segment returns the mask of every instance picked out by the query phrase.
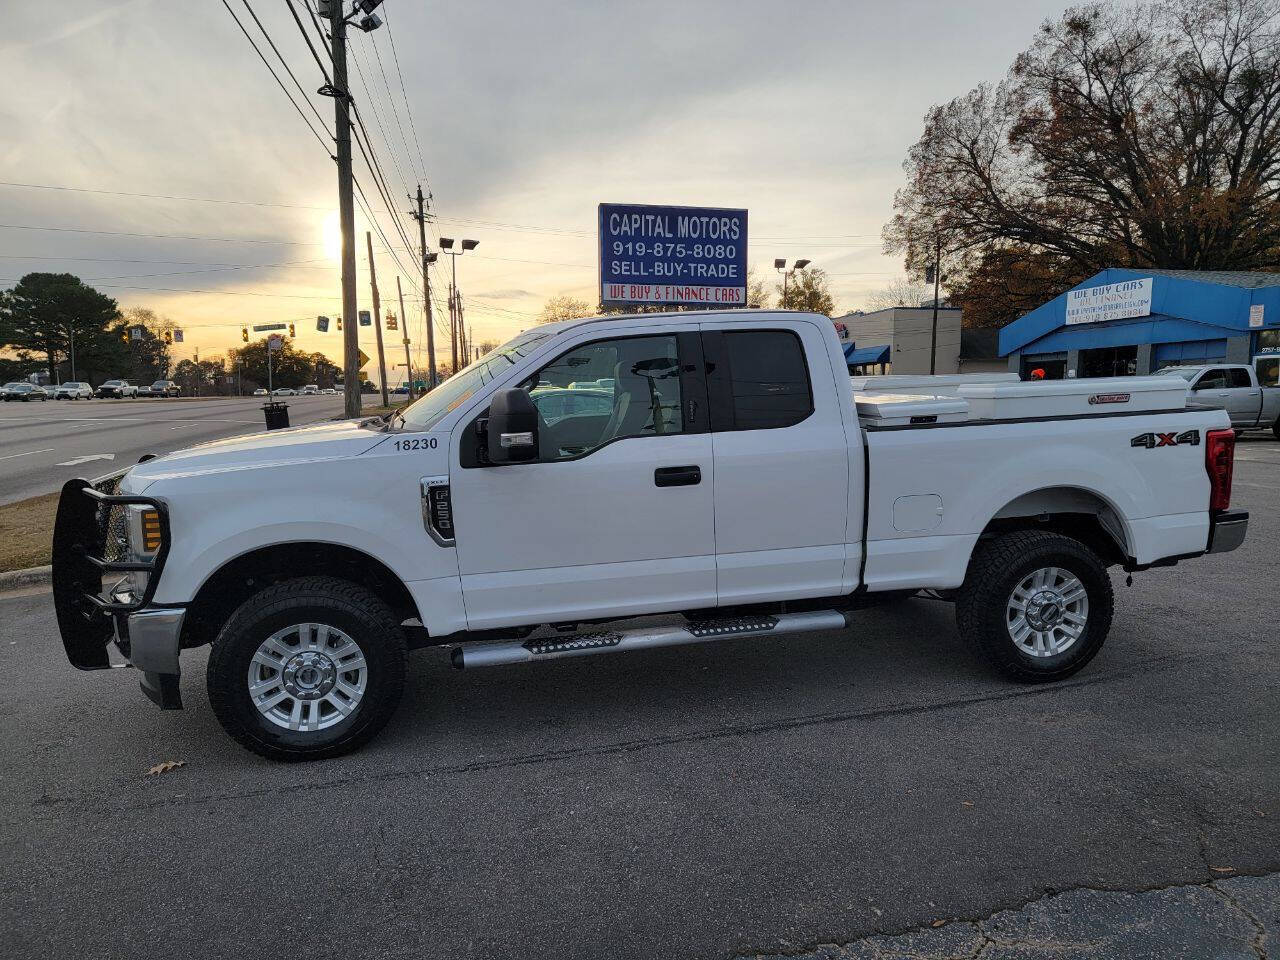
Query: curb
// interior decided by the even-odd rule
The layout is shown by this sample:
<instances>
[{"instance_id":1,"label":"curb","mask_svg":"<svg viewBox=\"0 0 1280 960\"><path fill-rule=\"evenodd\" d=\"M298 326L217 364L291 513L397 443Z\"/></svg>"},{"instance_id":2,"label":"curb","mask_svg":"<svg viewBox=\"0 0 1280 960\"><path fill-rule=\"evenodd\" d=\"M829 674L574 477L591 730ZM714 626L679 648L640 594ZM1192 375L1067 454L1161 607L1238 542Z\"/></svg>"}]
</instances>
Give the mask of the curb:
<instances>
[{"instance_id":1,"label":"curb","mask_svg":"<svg viewBox=\"0 0 1280 960\"><path fill-rule=\"evenodd\" d=\"M16 588L48 583L51 581L51 565L45 565L11 571L0 572L0 590Z\"/></svg>"}]
</instances>

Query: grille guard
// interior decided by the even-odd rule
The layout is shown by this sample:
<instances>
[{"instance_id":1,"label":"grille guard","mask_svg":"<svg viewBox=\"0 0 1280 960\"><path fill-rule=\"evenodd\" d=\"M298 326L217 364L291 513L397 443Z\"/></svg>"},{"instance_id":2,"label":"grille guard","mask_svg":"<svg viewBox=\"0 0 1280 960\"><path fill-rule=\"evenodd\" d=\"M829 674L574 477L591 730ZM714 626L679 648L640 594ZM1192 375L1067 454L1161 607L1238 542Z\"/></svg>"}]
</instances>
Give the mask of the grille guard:
<instances>
[{"instance_id":1,"label":"grille guard","mask_svg":"<svg viewBox=\"0 0 1280 960\"><path fill-rule=\"evenodd\" d=\"M167 507L160 501L150 497L118 494L121 472L91 482L81 479L68 480L62 488L53 533L52 562L52 589L59 629L69 661L82 671L111 668L108 648L116 634L114 615L135 612L151 603L170 547L170 531ZM151 562L130 562L113 557L108 548L115 508L141 504L158 512L162 544ZM103 575L109 573L148 572L147 582L142 594L124 603L102 589ZM127 657L127 633L122 633L122 648Z\"/></svg>"}]
</instances>

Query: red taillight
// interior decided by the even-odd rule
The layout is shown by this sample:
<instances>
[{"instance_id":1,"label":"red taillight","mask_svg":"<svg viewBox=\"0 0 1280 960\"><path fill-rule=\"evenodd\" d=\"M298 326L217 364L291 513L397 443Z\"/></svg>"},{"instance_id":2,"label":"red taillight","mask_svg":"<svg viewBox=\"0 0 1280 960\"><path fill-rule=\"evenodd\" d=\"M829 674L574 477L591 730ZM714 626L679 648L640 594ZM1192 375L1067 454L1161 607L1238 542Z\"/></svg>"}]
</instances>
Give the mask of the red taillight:
<instances>
[{"instance_id":1,"label":"red taillight","mask_svg":"<svg viewBox=\"0 0 1280 960\"><path fill-rule=\"evenodd\" d=\"M1234 456L1236 438L1233 430L1209 430L1206 435L1206 468L1211 484L1211 489L1209 510L1228 510L1230 505Z\"/></svg>"}]
</instances>

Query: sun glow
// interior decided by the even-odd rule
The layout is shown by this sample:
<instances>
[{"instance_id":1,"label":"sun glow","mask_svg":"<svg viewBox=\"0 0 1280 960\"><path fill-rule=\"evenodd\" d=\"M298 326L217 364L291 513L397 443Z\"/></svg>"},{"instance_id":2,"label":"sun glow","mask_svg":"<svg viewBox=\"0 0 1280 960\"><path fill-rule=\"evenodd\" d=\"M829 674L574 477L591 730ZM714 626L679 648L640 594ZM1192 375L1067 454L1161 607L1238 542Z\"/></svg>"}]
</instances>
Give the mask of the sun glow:
<instances>
[{"instance_id":1,"label":"sun glow","mask_svg":"<svg viewBox=\"0 0 1280 960\"><path fill-rule=\"evenodd\" d=\"M342 239L338 211L333 211L325 215L322 226L322 240L326 257L335 263L340 260L342 249Z\"/></svg>"}]
</instances>

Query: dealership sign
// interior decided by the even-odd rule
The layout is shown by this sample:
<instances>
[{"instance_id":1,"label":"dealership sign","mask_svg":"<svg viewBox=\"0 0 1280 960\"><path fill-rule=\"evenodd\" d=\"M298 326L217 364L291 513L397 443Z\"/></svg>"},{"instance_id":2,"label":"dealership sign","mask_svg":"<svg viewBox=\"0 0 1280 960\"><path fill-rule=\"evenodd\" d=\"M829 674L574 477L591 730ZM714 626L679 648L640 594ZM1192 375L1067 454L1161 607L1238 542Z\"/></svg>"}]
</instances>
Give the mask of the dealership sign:
<instances>
[{"instance_id":1,"label":"dealership sign","mask_svg":"<svg viewBox=\"0 0 1280 960\"><path fill-rule=\"evenodd\" d=\"M746 307L747 237L747 210L622 204L599 204L599 253L601 302L610 307L649 304L715 307Z\"/></svg>"},{"instance_id":2,"label":"dealership sign","mask_svg":"<svg viewBox=\"0 0 1280 960\"><path fill-rule=\"evenodd\" d=\"M1149 316L1151 312L1153 278L1145 278L1068 291L1066 306L1066 324L1070 325Z\"/></svg>"}]
</instances>

